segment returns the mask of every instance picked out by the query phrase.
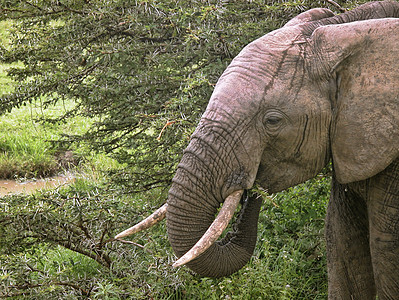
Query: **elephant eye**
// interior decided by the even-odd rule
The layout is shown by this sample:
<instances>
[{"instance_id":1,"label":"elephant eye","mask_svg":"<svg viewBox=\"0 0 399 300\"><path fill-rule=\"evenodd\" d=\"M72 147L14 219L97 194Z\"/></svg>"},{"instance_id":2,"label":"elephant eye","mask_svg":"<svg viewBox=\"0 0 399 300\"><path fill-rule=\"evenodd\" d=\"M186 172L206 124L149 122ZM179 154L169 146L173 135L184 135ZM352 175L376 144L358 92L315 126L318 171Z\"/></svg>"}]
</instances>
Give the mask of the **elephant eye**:
<instances>
[{"instance_id":1,"label":"elephant eye","mask_svg":"<svg viewBox=\"0 0 399 300\"><path fill-rule=\"evenodd\" d=\"M269 132L277 131L283 124L285 119L283 114L281 112L275 111L271 111L265 114L263 121L264 125Z\"/></svg>"},{"instance_id":2,"label":"elephant eye","mask_svg":"<svg viewBox=\"0 0 399 300\"><path fill-rule=\"evenodd\" d=\"M269 125L277 125L281 120L281 118L277 116L272 116L268 118L265 121L266 124Z\"/></svg>"}]
</instances>

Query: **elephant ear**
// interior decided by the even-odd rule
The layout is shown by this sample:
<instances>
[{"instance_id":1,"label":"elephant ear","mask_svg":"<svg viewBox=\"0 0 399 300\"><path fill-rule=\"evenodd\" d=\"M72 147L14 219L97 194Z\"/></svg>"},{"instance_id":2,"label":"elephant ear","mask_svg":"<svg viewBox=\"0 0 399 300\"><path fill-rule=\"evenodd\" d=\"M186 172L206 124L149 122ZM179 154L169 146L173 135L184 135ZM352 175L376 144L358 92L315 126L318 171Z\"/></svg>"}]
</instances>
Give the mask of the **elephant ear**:
<instances>
[{"instance_id":1,"label":"elephant ear","mask_svg":"<svg viewBox=\"0 0 399 300\"><path fill-rule=\"evenodd\" d=\"M336 25L323 26L316 29L312 36L313 51L320 61L324 61L323 68L313 67L319 78L330 78L330 96L332 104L332 121L330 135L334 169L338 182L345 183L363 180L373 176L383 170L397 158L399 153L399 19L394 18L359 21Z\"/></svg>"}]
</instances>

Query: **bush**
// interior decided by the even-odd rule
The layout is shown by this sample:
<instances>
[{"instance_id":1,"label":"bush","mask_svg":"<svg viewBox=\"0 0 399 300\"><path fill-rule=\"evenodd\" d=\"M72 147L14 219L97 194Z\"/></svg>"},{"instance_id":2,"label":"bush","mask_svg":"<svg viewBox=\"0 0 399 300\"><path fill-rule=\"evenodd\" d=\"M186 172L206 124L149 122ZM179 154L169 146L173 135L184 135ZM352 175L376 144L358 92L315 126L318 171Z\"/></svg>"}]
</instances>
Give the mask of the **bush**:
<instances>
[{"instance_id":1,"label":"bush","mask_svg":"<svg viewBox=\"0 0 399 300\"><path fill-rule=\"evenodd\" d=\"M68 188L29 196L11 196L0 199L0 297L28 297L32 299L77 298L113 299L326 299L326 275L323 235L323 220L329 185L327 179L314 180L271 197L265 195L265 207L261 214L257 247L250 263L237 273L222 279L199 278L186 268L175 270L170 267L174 257L167 241L165 227L161 225L132 237L137 246L112 241L114 235L147 215L162 203L181 152L206 105L217 78L240 49L250 41L280 26L294 15L315 6L326 6L326 1L179 1L38 1L33 2L7 1L2 3L0 19L14 18L10 44L0 49L0 58L5 63L21 62L17 68L11 67L8 74L16 81L16 87L1 95L0 110L4 113L29 102L42 101L45 107L66 99L74 104L64 114L47 120L54 123L79 115L94 120L88 132L63 137L64 142L87 142L93 150L110 154L127 167L113 171L115 184L107 189L80 181ZM140 192L131 197L130 191Z\"/></svg>"},{"instance_id":2,"label":"bush","mask_svg":"<svg viewBox=\"0 0 399 300\"><path fill-rule=\"evenodd\" d=\"M10 30L11 41L7 47L0 50L0 58L4 63L20 62L23 66L11 67L7 73L16 81L15 90L0 97L0 113L32 101L41 100L44 107L66 99L73 100L75 104L62 115L51 120L55 122L64 120L78 114L96 120L85 134L64 136L64 141L87 141L93 150L108 153L128 167L112 172L117 185L125 185L125 191L138 191L169 185L177 163L209 99L216 81L233 57L249 42L281 26L294 16L310 8L318 6L337 8L323 1L209 1L111 1L49 1L39 0L33 5L19 1L3 3L0 19L11 18L15 20Z\"/></svg>"},{"instance_id":3,"label":"bush","mask_svg":"<svg viewBox=\"0 0 399 300\"><path fill-rule=\"evenodd\" d=\"M266 199L260 217L257 247L250 263L237 273L222 279L200 278L185 267L176 270L170 267L175 258L167 240L165 225L160 225L132 237L132 244L123 244L112 239L114 235L142 219L162 203L166 196L166 191L155 191L144 193L139 197L115 196L114 192L108 191L79 180L71 187L29 196L16 195L3 198L0 204L0 297L23 296L32 299L76 298L111 299L206 299L326 299L326 272L324 252L323 219L329 191L329 181L324 178L320 181L313 180ZM153 199L150 205L147 198Z\"/></svg>"}]
</instances>

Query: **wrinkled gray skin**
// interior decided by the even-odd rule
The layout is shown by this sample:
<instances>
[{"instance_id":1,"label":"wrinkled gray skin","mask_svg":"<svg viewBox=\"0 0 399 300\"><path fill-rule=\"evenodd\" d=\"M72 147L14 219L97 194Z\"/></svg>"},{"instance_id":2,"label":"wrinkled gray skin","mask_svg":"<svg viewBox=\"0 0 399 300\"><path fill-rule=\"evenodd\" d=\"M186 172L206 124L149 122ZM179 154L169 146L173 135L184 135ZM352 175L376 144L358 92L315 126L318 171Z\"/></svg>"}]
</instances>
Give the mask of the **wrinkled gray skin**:
<instances>
[{"instance_id":1,"label":"wrinkled gray skin","mask_svg":"<svg viewBox=\"0 0 399 300\"><path fill-rule=\"evenodd\" d=\"M184 154L173 181L168 200L167 224L169 239L176 254L180 257L192 247L211 224L220 205L230 193L240 189L250 189L255 182L270 192L278 192L315 176L332 159L334 168L333 185L326 223L326 229L330 299L374 299L377 292L380 299L399 299L399 69L399 18L399 2L373 2L361 6L350 12L336 16L326 9L313 9L294 18L282 28L266 35L248 45L232 62L218 81L208 106ZM187 265L194 271L205 276L217 277L231 274L246 264L252 255L256 240L257 222L261 201L255 195L245 201L233 232Z\"/></svg>"}]
</instances>

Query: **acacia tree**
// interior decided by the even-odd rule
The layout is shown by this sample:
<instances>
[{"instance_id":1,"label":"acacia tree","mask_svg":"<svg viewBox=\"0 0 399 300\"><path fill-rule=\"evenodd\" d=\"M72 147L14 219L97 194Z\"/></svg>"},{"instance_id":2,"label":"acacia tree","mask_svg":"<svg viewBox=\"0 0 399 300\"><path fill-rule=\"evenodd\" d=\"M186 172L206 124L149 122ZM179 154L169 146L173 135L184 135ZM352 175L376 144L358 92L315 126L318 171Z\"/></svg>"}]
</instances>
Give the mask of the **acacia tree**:
<instances>
[{"instance_id":1,"label":"acacia tree","mask_svg":"<svg viewBox=\"0 0 399 300\"><path fill-rule=\"evenodd\" d=\"M8 74L17 82L15 91L0 98L0 112L7 112L28 102L40 100L44 108L60 101L73 101L75 106L53 122L59 122L77 114L96 120L86 134L79 136L64 136L65 141L86 141L94 151L104 151L127 165L125 170L117 172L115 178L133 191L168 185L181 152L206 105L217 79L228 64L244 45L268 32L281 26L295 15L312 7L328 7L338 12L337 5L332 1L208 1L176 0L149 1L97 0L36 0L32 1L1 1L0 19L13 19L10 46L1 48L0 57L3 62L22 62L24 66L9 69Z\"/></svg>"},{"instance_id":2,"label":"acacia tree","mask_svg":"<svg viewBox=\"0 0 399 300\"><path fill-rule=\"evenodd\" d=\"M87 142L94 151L104 151L127 165L125 170L115 172L114 178L134 191L169 185L175 166L208 100L218 78L231 60L247 43L281 26L295 15L312 7L327 7L339 13L339 4L349 7L360 1L286 1L238 0L222 1L158 0L127 1L121 0L34 0L28 1L0 0L0 20L12 19L11 40L8 46L0 45L0 60L7 63L23 62L8 72L16 82L15 90L0 97L0 114L36 100L45 107L64 100L75 105L63 115L48 122L61 122L78 114L94 120L88 132L80 136L64 136L64 142ZM164 282L177 282L171 276L174 272L167 267L167 252L155 255L145 264L136 249L112 243L112 237L121 229L139 220L146 210L141 203L122 196L116 199L111 191L104 191L90 186L77 190L72 186L69 190L26 197L12 196L0 203L0 297L65 298L93 297L102 299L110 296L102 293L106 282L112 283L108 288L122 298L150 299L154 285L160 285L165 296L178 295L179 290L171 285L165 293ZM76 256L58 261L49 257L55 247L62 247L87 258L90 262L85 264L86 272L78 272L79 266ZM145 250L155 252L166 251L165 231L161 229ZM325 183L312 194L311 203L322 194L327 198L328 190ZM311 245L304 253L313 252L317 246ZM310 221L301 214L302 226ZM150 268L155 262L157 272L151 273Z\"/></svg>"}]
</instances>

